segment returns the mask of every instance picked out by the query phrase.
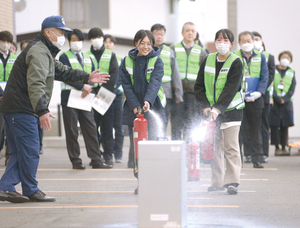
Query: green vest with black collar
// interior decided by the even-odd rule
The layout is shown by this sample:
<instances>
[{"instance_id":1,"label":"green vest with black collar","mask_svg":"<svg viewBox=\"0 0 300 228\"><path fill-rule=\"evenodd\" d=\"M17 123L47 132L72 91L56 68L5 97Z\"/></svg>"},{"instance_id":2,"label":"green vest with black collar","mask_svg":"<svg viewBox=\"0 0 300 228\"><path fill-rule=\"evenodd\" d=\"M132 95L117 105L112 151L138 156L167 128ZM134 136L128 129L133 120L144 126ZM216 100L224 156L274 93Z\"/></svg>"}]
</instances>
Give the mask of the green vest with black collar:
<instances>
[{"instance_id":1,"label":"green vest with black collar","mask_svg":"<svg viewBox=\"0 0 300 228\"><path fill-rule=\"evenodd\" d=\"M7 60L6 66L4 68L4 65L1 59L0 60L0 81L5 81L7 82L9 77L14 64L16 59L17 59L17 56L15 54L11 53L10 53Z\"/></svg>"}]
</instances>

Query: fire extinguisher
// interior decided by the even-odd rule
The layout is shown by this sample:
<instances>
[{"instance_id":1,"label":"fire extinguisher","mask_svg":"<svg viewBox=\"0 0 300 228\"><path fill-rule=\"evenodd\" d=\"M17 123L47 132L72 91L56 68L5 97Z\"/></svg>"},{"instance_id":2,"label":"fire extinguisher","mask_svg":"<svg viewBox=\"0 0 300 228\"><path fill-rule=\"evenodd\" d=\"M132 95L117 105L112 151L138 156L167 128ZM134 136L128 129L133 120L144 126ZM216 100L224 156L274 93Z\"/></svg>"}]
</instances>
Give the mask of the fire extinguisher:
<instances>
[{"instance_id":1,"label":"fire extinguisher","mask_svg":"<svg viewBox=\"0 0 300 228\"><path fill-rule=\"evenodd\" d=\"M201 162L205 164L211 164L214 158L214 136L216 127L216 123L214 121L210 120L203 120L201 124L203 129L206 129L205 135L202 141L201 140L200 151Z\"/></svg>"},{"instance_id":2,"label":"fire extinguisher","mask_svg":"<svg viewBox=\"0 0 300 228\"><path fill-rule=\"evenodd\" d=\"M138 110L137 118L134 121L134 133L133 131L134 137L134 146L135 154L134 152L135 157L134 161L135 163L134 170L134 174L137 178L138 176L138 141L146 141L147 139L147 119L144 118L144 114L143 110L139 105Z\"/></svg>"},{"instance_id":3,"label":"fire extinguisher","mask_svg":"<svg viewBox=\"0 0 300 228\"><path fill-rule=\"evenodd\" d=\"M187 157L188 177L188 181L199 181L200 177L200 150L199 152L200 147L198 143L194 142L191 142L193 143L189 143L186 147Z\"/></svg>"}]
</instances>

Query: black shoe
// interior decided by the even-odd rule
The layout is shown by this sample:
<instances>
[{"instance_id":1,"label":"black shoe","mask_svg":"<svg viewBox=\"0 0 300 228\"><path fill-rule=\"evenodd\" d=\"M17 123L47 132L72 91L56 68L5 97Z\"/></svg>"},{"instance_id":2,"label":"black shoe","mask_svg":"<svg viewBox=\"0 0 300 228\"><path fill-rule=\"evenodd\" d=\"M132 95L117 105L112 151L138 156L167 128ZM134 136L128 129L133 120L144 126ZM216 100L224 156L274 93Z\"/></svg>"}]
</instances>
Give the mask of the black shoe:
<instances>
[{"instance_id":1,"label":"black shoe","mask_svg":"<svg viewBox=\"0 0 300 228\"><path fill-rule=\"evenodd\" d=\"M132 161L128 161L127 166L129 168L134 168L134 162Z\"/></svg>"},{"instance_id":2,"label":"black shoe","mask_svg":"<svg viewBox=\"0 0 300 228\"><path fill-rule=\"evenodd\" d=\"M85 170L87 168L81 163L75 163L77 164L73 164L73 169Z\"/></svg>"},{"instance_id":3,"label":"black shoe","mask_svg":"<svg viewBox=\"0 0 300 228\"><path fill-rule=\"evenodd\" d=\"M251 156L245 156L244 162L247 163L251 163L252 161Z\"/></svg>"},{"instance_id":4,"label":"black shoe","mask_svg":"<svg viewBox=\"0 0 300 228\"><path fill-rule=\"evenodd\" d=\"M40 190L38 191L31 196L29 196L30 203L31 202L53 202L57 200L53 197L48 196Z\"/></svg>"},{"instance_id":5,"label":"black shoe","mask_svg":"<svg viewBox=\"0 0 300 228\"><path fill-rule=\"evenodd\" d=\"M99 160L92 160L91 163L93 169L109 169L113 168L113 165L106 164L103 160L103 159Z\"/></svg>"},{"instance_id":6,"label":"black shoe","mask_svg":"<svg viewBox=\"0 0 300 228\"><path fill-rule=\"evenodd\" d=\"M138 192L138 187L134 190L134 194L136 194L137 196Z\"/></svg>"},{"instance_id":7,"label":"black shoe","mask_svg":"<svg viewBox=\"0 0 300 228\"><path fill-rule=\"evenodd\" d=\"M0 200L2 201L6 201L14 203L19 203L28 202L29 200L29 198L25 196L24 196L19 193L15 191L0 191Z\"/></svg>"},{"instance_id":8,"label":"black shoe","mask_svg":"<svg viewBox=\"0 0 300 228\"><path fill-rule=\"evenodd\" d=\"M227 189L227 193L231 195L236 195L238 192L238 187L232 186L234 185L229 185Z\"/></svg>"},{"instance_id":9,"label":"black shoe","mask_svg":"<svg viewBox=\"0 0 300 228\"><path fill-rule=\"evenodd\" d=\"M253 163L253 168L264 168L264 166L260 163Z\"/></svg>"},{"instance_id":10,"label":"black shoe","mask_svg":"<svg viewBox=\"0 0 300 228\"><path fill-rule=\"evenodd\" d=\"M263 163L268 163L268 157L266 156L264 156L262 162Z\"/></svg>"},{"instance_id":11,"label":"black shoe","mask_svg":"<svg viewBox=\"0 0 300 228\"><path fill-rule=\"evenodd\" d=\"M113 160L105 160L105 162L108 166L109 165L113 166L114 164Z\"/></svg>"},{"instance_id":12,"label":"black shoe","mask_svg":"<svg viewBox=\"0 0 300 228\"><path fill-rule=\"evenodd\" d=\"M211 187L208 187L207 191L222 191L226 189L223 187L209 186Z\"/></svg>"}]
</instances>

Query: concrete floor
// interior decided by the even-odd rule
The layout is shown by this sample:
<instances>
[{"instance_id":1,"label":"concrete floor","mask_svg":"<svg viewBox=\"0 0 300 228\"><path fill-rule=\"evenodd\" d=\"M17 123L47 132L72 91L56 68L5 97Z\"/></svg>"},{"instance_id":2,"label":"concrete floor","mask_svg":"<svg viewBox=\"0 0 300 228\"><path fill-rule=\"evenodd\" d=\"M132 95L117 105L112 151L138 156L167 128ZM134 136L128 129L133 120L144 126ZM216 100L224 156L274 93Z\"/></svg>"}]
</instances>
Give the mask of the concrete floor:
<instances>
[{"instance_id":1,"label":"concrete floor","mask_svg":"<svg viewBox=\"0 0 300 228\"><path fill-rule=\"evenodd\" d=\"M44 153L41 157L37 177L40 189L50 195L56 197L56 203L32 203L14 204L7 202L0 202L0 228L11 228L15 227L22 228L92 228L96 227L115 228L138 227L137 218L137 211L138 207L137 196L132 193L138 183L133 176L132 169L127 169L128 139L126 138L123 163L115 165L114 169L108 170L94 170L88 166L89 160L83 147L82 156L83 162L88 168L84 171L72 170L65 148L48 147L44 148ZM253 169L251 164L245 164L241 174L241 182L238 195L228 195L224 192L207 192L206 190L210 183L210 172L209 165L202 165L201 170L201 180L196 182L188 182L188 223L188 227L199 228L231 227L235 228L242 227L269 227L273 228L280 227L300 227L299 219L300 205L300 155L297 149L293 149L291 157L275 157L272 146L269 160L264 169ZM0 176L5 171L4 160L3 157L0 161ZM16 189L22 190L19 184ZM195 208L190 205L197 205Z\"/></svg>"}]
</instances>

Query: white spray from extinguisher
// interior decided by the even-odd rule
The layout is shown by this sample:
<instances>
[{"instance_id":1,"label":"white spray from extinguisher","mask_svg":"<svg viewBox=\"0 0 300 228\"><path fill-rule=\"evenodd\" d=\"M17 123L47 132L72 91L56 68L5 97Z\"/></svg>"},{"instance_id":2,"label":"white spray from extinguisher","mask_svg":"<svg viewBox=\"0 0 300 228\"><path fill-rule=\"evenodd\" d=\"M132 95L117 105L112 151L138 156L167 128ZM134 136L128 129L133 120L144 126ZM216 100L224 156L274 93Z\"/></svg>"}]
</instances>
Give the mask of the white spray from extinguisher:
<instances>
[{"instance_id":1,"label":"white spray from extinguisher","mask_svg":"<svg viewBox=\"0 0 300 228\"><path fill-rule=\"evenodd\" d=\"M158 131L157 134L157 138L163 138L164 136L164 125L162 120L157 113L156 113L152 110L149 109L148 112L149 110L149 114L151 114L155 119L156 120L155 125L156 123Z\"/></svg>"}]
</instances>

